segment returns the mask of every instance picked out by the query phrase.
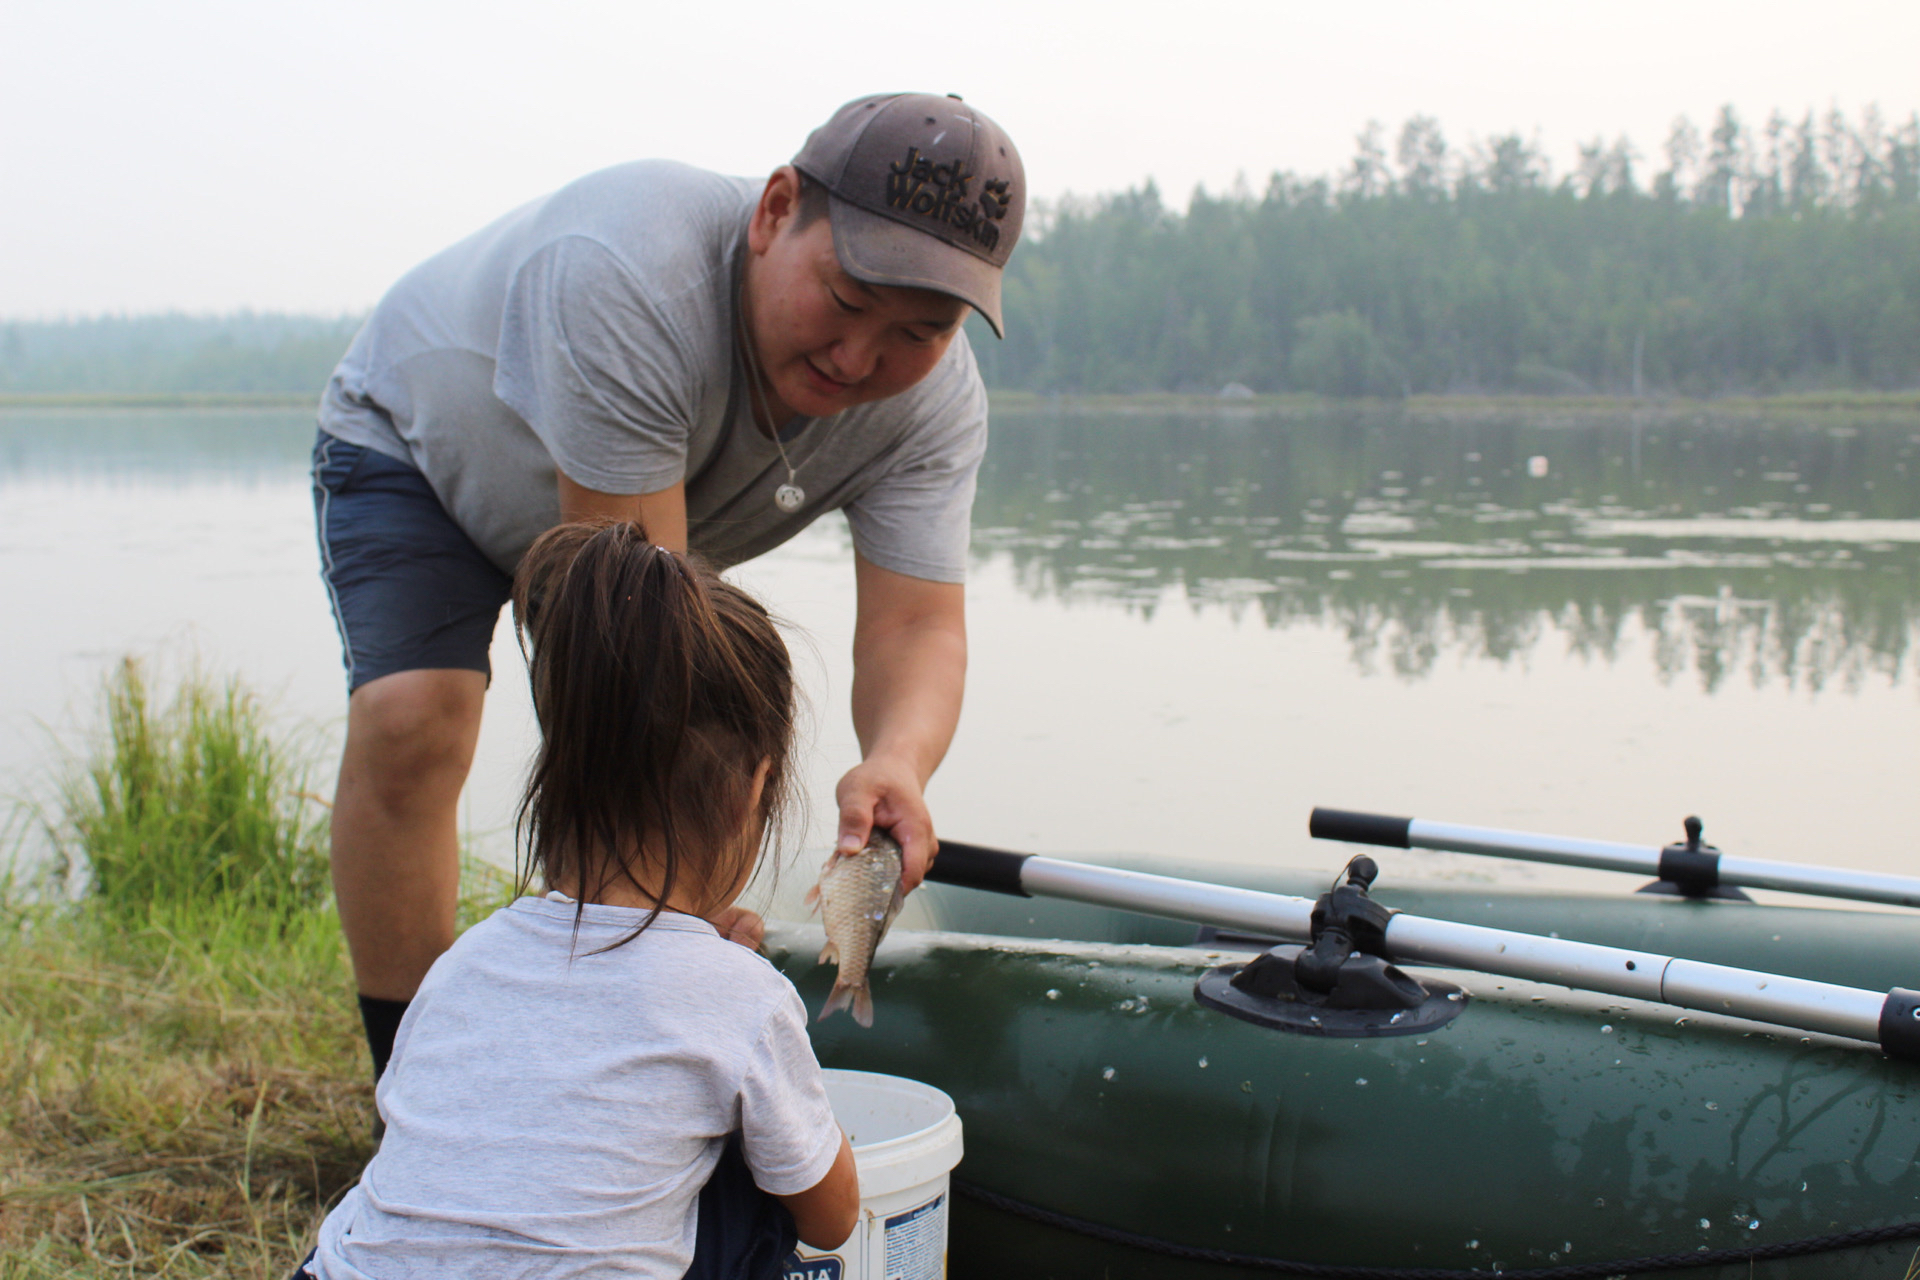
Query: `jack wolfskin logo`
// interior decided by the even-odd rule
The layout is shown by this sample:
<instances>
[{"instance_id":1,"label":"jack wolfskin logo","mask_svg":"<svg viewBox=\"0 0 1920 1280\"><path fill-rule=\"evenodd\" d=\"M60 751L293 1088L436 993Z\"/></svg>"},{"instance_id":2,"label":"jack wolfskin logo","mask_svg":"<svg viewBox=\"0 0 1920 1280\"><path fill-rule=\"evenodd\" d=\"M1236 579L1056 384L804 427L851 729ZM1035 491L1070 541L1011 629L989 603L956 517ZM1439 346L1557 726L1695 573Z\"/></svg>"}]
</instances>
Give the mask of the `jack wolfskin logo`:
<instances>
[{"instance_id":1,"label":"jack wolfskin logo","mask_svg":"<svg viewBox=\"0 0 1920 1280\"><path fill-rule=\"evenodd\" d=\"M996 247L1000 232L996 222L1006 217L1011 201L1007 180L986 181L977 202L968 202L969 187L976 175L966 169L963 160L937 165L913 146L901 162L890 164L886 181L886 204L895 209L924 216L954 228L989 251Z\"/></svg>"}]
</instances>

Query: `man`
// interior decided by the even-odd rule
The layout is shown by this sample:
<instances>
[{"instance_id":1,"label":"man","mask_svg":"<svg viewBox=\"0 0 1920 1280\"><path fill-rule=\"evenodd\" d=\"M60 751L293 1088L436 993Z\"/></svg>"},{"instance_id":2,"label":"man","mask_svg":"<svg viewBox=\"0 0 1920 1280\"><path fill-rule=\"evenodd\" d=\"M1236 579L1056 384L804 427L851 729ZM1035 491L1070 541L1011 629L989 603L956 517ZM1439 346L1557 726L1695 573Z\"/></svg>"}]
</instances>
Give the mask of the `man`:
<instances>
[{"instance_id":1,"label":"man","mask_svg":"<svg viewBox=\"0 0 1920 1280\"><path fill-rule=\"evenodd\" d=\"M488 678L487 648L518 557L540 532L558 522L604 515L640 521L654 541L728 566L773 548L828 511L845 510L854 536L857 599L852 710L863 758L838 783L839 849L859 849L876 823L902 840L908 887L918 884L938 846L922 793L957 725L966 661L962 584L969 512L986 430L985 395L960 324L971 307L1001 333L1000 274L1020 232L1026 186L1017 150L998 126L954 96L884 95L849 102L763 185L654 161L599 172L514 212L414 269L382 301L337 369L322 403L314 464L321 555L350 680L348 728L332 822L334 880L378 1075L401 1015L432 961L452 943L458 882L456 803L473 755ZM756 940L757 920L718 921Z\"/></svg>"}]
</instances>

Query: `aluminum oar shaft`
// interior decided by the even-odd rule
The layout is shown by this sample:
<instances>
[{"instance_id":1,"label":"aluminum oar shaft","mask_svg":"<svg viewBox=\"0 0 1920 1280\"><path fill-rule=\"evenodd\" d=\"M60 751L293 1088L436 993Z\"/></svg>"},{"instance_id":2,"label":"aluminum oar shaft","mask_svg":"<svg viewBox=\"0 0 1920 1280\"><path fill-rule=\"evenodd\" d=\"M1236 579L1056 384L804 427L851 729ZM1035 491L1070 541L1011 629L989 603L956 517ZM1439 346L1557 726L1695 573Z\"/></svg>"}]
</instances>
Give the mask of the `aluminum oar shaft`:
<instances>
[{"instance_id":1,"label":"aluminum oar shaft","mask_svg":"<svg viewBox=\"0 0 1920 1280\"><path fill-rule=\"evenodd\" d=\"M1875 1043L1896 1056L1920 1059L1920 993L1899 989L1882 993L1649 953L1396 913L1384 930L1387 960L1469 970L1649 1001ZM944 841L930 880L1018 895L1053 897L1301 942L1310 940L1313 900Z\"/></svg>"},{"instance_id":2,"label":"aluminum oar shaft","mask_svg":"<svg viewBox=\"0 0 1920 1280\"><path fill-rule=\"evenodd\" d=\"M1310 820L1310 834L1320 838L1390 847L1457 852L1671 878L1673 854L1661 846L1629 844L1375 814L1316 808ZM1706 850L1689 856L1711 860L1718 884L1906 906L1920 906L1920 878L1741 857Z\"/></svg>"}]
</instances>

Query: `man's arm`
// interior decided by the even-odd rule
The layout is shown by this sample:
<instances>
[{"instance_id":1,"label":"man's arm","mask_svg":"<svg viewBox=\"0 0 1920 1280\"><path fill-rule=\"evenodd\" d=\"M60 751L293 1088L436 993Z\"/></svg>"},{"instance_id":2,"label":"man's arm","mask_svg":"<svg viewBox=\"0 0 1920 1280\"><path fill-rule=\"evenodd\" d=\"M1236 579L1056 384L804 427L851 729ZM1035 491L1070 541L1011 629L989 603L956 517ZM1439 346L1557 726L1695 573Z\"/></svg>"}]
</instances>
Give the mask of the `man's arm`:
<instances>
[{"instance_id":1,"label":"man's arm","mask_svg":"<svg viewBox=\"0 0 1920 1280\"><path fill-rule=\"evenodd\" d=\"M874 824L889 827L903 846L906 888L917 887L937 850L937 841L922 791L948 749L960 715L967 659L963 585L919 579L884 569L856 554L857 615L854 642L853 721L864 760L842 778L835 795L840 809L838 850L853 853L864 845Z\"/></svg>"},{"instance_id":2,"label":"man's arm","mask_svg":"<svg viewBox=\"0 0 1920 1280\"><path fill-rule=\"evenodd\" d=\"M598 517L606 517L639 522L653 544L684 554L687 548L688 533L683 483L653 493L636 495L614 495L586 488L558 472L558 487L562 524Z\"/></svg>"}]
</instances>

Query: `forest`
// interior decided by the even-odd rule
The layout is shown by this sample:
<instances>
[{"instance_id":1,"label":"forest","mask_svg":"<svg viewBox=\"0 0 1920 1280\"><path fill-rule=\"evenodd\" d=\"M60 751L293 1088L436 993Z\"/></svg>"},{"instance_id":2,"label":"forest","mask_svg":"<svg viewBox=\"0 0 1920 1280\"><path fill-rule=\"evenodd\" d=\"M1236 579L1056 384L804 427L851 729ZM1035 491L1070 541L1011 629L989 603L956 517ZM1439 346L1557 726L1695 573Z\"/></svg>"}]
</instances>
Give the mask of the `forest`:
<instances>
[{"instance_id":1,"label":"forest","mask_svg":"<svg viewBox=\"0 0 1920 1280\"><path fill-rule=\"evenodd\" d=\"M1644 157L1626 138L1585 142L1567 171L1556 173L1539 141L1515 133L1454 145L1432 117L1413 117L1395 131L1370 123L1340 174L1307 177L1277 171L1258 193L1242 182L1223 194L1197 190L1181 212L1150 183L1123 193L1038 204L1005 281L1009 337L998 343L976 319L971 331L989 387L1053 394L1226 391L1396 397L1420 393L1712 395L1920 387L1920 117L1889 124L1871 107L1852 119L1837 110L1750 124L1728 106L1704 129L1678 118L1657 157ZM0 393L318 392L359 319L240 314L221 317L153 316L0 323Z\"/></svg>"},{"instance_id":2,"label":"forest","mask_svg":"<svg viewBox=\"0 0 1920 1280\"><path fill-rule=\"evenodd\" d=\"M975 342L990 385L1042 392L1215 391L1232 382L1254 390L1386 395L1439 392L1746 394L1798 389L1911 387L1920 384L1920 120L1889 128L1873 110L1854 121L1837 112L1790 121L1777 113L1756 130L1726 107L1705 134L1684 118L1676 122L1652 174L1628 140L1587 142L1573 171L1555 176L1537 143L1514 134L1455 149L1432 118L1409 119L1394 136L1369 125L1346 171L1330 179L1273 174L1262 192L1195 193L1184 214L1168 209L1153 186L1051 209L1009 266L1007 343Z\"/></svg>"}]
</instances>

